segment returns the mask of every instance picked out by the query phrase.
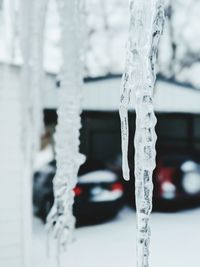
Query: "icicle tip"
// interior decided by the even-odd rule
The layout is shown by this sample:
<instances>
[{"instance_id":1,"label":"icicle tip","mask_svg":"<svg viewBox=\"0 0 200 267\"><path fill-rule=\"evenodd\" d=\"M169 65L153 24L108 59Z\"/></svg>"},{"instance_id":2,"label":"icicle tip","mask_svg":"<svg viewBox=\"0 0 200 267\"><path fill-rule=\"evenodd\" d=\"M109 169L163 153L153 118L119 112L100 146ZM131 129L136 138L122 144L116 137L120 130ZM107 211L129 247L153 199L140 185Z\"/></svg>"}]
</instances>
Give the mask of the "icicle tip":
<instances>
[{"instance_id":1,"label":"icicle tip","mask_svg":"<svg viewBox=\"0 0 200 267\"><path fill-rule=\"evenodd\" d=\"M123 170L123 179L126 181L130 181L130 172L128 171L124 172Z\"/></svg>"}]
</instances>

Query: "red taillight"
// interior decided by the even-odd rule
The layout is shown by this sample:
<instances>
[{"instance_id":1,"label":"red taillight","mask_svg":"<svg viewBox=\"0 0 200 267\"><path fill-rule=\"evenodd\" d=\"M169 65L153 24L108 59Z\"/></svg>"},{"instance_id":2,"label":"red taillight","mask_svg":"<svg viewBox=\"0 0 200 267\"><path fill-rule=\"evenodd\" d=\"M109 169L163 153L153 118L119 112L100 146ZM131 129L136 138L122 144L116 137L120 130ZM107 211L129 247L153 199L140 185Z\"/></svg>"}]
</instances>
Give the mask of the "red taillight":
<instances>
[{"instance_id":1,"label":"red taillight","mask_svg":"<svg viewBox=\"0 0 200 267\"><path fill-rule=\"evenodd\" d=\"M118 182L118 183L113 184L111 187L111 189L112 191L117 190L123 191L123 185L122 184Z\"/></svg>"},{"instance_id":2,"label":"red taillight","mask_svg":"<svg viewBox=\"0 0 200 267\"><path fill-rule=\"evenodd\" d=\"M175 168L165 167L161 167L157 175L158 182L162 183L165 182L169 182L173 183L173 178L175 170Z\"/></svg>"},{"instance_id":3,"label":"red taillight","mask_svg":"<svg viewBox=\"0 0 200 267\"><path fill-rule=\"evenodd\" d=\"M77 187L74 188L75 197L76 196L80 196L82 193L82 188L81 188L77 186Z\"/></svg>"}]
</instances>

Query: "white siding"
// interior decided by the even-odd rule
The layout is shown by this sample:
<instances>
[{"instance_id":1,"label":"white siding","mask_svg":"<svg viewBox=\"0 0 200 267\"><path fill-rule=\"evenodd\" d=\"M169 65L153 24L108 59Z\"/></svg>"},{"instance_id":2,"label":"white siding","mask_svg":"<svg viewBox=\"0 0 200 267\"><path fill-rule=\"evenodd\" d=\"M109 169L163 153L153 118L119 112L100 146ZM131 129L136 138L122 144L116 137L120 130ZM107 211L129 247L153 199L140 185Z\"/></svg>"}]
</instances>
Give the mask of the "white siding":
<instances>
[{"instance_id":1,"label":"white siding","mask_svg":"<svg viewBox=\"0 0 200 267\"><path fill-rule=\"evenodd\" d=\"M29 267L28 262L25 262L26 258L30 258L29 251L25 250L29 248L29 244L25 244L26 241L30 242L30 231L31 203L30 201L31 197L29 188L31 187L29 176L24 179L23 172L24 174L23 158L21 146L21 118L20 95L20 82L18 75L14 72L12 72L13 76L9 77L8 83L4 84L1 83L0 90L0 267ZM0 80L3 81L3 76L1 76ZM25 205L24 199L26 199L26 208ZM27 191L23 189L27 187Z\"/></svg>"}]
</instances>

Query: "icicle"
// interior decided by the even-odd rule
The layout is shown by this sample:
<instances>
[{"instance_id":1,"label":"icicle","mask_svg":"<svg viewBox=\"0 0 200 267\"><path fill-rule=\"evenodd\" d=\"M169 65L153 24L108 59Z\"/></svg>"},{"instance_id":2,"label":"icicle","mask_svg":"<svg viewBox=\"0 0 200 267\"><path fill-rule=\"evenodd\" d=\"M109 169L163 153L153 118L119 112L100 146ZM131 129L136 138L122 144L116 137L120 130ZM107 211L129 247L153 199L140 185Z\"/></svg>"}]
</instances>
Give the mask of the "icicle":
<instances>
[{"instance_id":1,"label":"icicle","mask_svg":"<svg viewBox=\"0 0 200 267\"><path fill-rule=\"evenodd\" d=\"M8 0L3 3L4 12L4 23L5 23L4 27L6 28L5 37L6 41L7 63L13 63L15 55L16 50L15 52L16 33L16 24L17 26L16 19L16 0Z\"/></svg>"},{"instance_id":2,"label":"icicle","mask_svg":"<svg viewBox=\"0 0 200 267\"><path fill-rule=\"evenodd\" d=\"M34 1L20 0L19 3L19 22L20 26L19 37L20 49L23 62L21 70L21 91L20 89L21 97L21 145L22 147L24 164L23 175L24 184L27 184L28 178L31 185L32 183L34 155L39 147L39 143L41 131L42 119L41 112L42 114L42 107L40 103L41 99L41 92L40 94L41 87L40 78L42 74L42 51L41 51L43 44L42 36L43 32L44 17L43 17L46 1L42 0L39 7L35 6L38 1ZM33 18L38 11L39 14L38 21ZM26 228L29 229L31 235L31 220ZM31 186L30 188L30 192L26 192L31 196ZM34 93L31 91L34 90ZM36 25L32 24L36 23ZM30 203L31 207L32 203Z\"/></svg>"},{"instance_id":3,"label":"icicle","mask_svg":"<svg viewBox=\"0 0 200 267\"><path fill-rule=\"evenodd\" d=\"M25 158L29 157L29 154L33 154L28 150L30 146L32 150L32 131L31 118L32 120L31 113L31 109L30 86L30 80L31 74L29 61L30 55L30 30L31 24L30 19L32 7L32 2L25 0L20 0L19 5L19 19L20 17L19 26L19 37L20 49L23 62L21 74L21 104L22 122L23 120L22 127L22 148L25 153ZM25 139L28 143L25 143L24 141ZM29 146L29 141L31 144Z\"/></svg>"},{"instance_id":4,"label":"icicle","mask_svg":"<svg viewBox=\"0 0 200 267\"><path fill-rule=\"evenodd\" d=\"M32 112L33 134L33 141L34 151L37 152L40 147L40 143L41 135L44 131L43 116L43 101L42 103L43 96L42 91L43 93L43 80L44 76L43 63L44 37L46 16L48 4L49 0L34 0L33 2L32 9L30 37L31 40L30 43L31 52L30 57L30 67L31 75L30 90L32 102Z\"/></svg>"},{"instance_id":5,"label":"icicle","mask_svg":"<svg viewBox=\"0 0 200 267\"><path fill-rule=\"evenodd\" d=\"M124 179L128 181L130 178L130 172L128 162L128 149L129 135L128 116L128 106L130 102L131 87L130 89L129 86L131 85L129 85L128 69L127 69L124 74L122 80L123 82L120 101L120 105L119 109L121 122L121 130L122 150L122 165L123 175Z\"/></svg>"},{"instance_id":6,"label":"icicle","mask_svg":"<svg viewBox=\"0 0 200 267\"><path fill-rule=\"evenodd\" d=\"M127 47L126 66L122 81L122 87L120 107L120 112L122 131L123 172L124 177L127 181L129 178L129 172L127 155L128 151L128 118L127 111L131 93L135 93L136 103L136 122L135 145L135 186L137 217L137 267L148 267L150 230L149 221L150 215L152 208L152 193L153 189L152 178L152 174L155 167L155 159L156 153L155 149L156 137L155 130L156 118L154 113L153 98L153 92L156 75L155 67L157 51L159 40L162 33L164 21L164 5L162 0L130 0L130 20L129 37Z\"/></svg>"},{"instance_id":7,"label":"icicle","mask_svg":"<svg viewBox=\"0 0 200 267\"><path fill-rule=\"evenodd\" d=\"M31 122L32 132L32 143L34 154L39 150L40 144L41 135L44 129L43 120L43 107L42 102L43 78L44 74L43 65L43 57L44 35L45 22L47 6L49 0L38 0L32 1L20 0L20 16L21 20L20 35L20 39L23 62L22 72L23 80L23 87L24 91L23 94L26 98L24 100L29 112Z\"/></svg>"},{"instance_id":8,"label":"icicle","mask_svg":"<svg viewBox=\"0 0 200 267\"><path fill-rule=\"evenodd\" d=\"M73 1L57 0L59 10L62 35L61 45L63 62L59 93L57 115L58 113L58 123L56 129L55 137L57 170L56 175L53 182L54 186L54 204L47 218L47 227L48 231L52 230L58 242L58 255L60 250L60 246L66 247L67 244L73 240L73 232L75 225L75 221L72 210L74 199L74 194L73 189L77 182L77 177L79 166L84 162L84 157L79 152L79 131L81 124L80 112L82 79L82 74L80 60L80 47L81 45L79 31L80 23L78 1ZM59 254L58 256L58 265L59 263Z\"/></svg>"}]
</instances>

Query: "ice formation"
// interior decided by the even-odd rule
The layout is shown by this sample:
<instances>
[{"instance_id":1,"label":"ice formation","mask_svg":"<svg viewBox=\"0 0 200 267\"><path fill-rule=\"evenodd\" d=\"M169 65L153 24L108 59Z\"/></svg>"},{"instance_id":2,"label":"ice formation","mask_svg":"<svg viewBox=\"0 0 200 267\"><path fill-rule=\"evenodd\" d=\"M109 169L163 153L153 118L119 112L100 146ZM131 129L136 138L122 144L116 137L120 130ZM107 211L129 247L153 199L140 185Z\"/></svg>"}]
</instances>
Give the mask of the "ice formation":
<instances>
[{"instance_id":1,"label":"ice formation","mask_svg":"<svg viewBox=\"0 0 200 267\"><path fill-rule=\"evenodd\" d=\"M27 144L23 141L28 139L29 136L30 138L29 142L31 142L32 136L31 116L30 89L29 91L30 79L31 76L29 60L30 54L30 18L29 20L31 9L31 1L21 0L19 4L19 37L20 49L22 57L23 62L21 76L21 104L22 122L23 120L22 127L22 148L25 152L25 159L29 157L29 156L32 157L30 149L30 145L32 148L32 145Z\"/></svg>"},{"instance_id":2,"label":"ice formation","mask_svg":"<svg viewBox=\"0 0 200 267\"><path fill-rule=\"evenodd\" d=\"M22 54L23 63L22 70L22 75L23 83L22 88L24 99L24 106L27 105L26 109L29 110L32 132L32 145L34 154L39 150L40 146L41 135L44 129L43 122L43 102L42 104L43 78L44 73L43 64L43 57L44 35L46 13L48 2L48 0L43 0L29 1L21 0L20 5L20 34L20 42ZM28 114L23 114L25 118Z\"/></svg>"},{"instance_id":3,"label":"ice formation","mask_svg":"<svg viewBox=\"0 0 200 267\"><path fill-rule=\"evenodd\" d=\"M54 186L54 204L47 218L47 229L52 230L54 235L58 242L58 252L61 246L66 246L73 238L73 232L75 224L75 220L72 211L74 199L74 193L73 189L77 182L77 175L80 164L84 162L84 157L79 152L79 130L81 126L81 120L80 116L81 110L80 106L81 102L82 72L82 65L80 59L80 49L79 45L83 42L80 41L82 30L80 30L80 22L82 18L80 14L80 1L73 1L57 0L60 18L61 34L61 46L63 63L60 78L60 83L57 116L58 114L58 121L55 136L57 171L53 182Z\"/></svg>"},{"instance_id":4,"label":"ice formation","mask_svg":"<svg viewBox=\"0 0 200 267\"><path fill-rule=\"evenodd\" d=\"M77 175L80 164L84 161L84 157L79 153L79 130L81 126L80 110L82 79L83 76L82 69L83 54L84 44L83 40L84 30L84 14L85 10L84 1L73 1L57 0L57 4L60 20L61 36L61 49L63 62L60 76L60 86L58 96L58 123L55 136L57 171L54 181L54 193L55 199L54 204L47 219L47 227L49 231L52 230L58 242L58 251L62 245L65 246L73 239L73 230L75 225L75 221L72 211L74 196L73 188L75 187L77 180ZM39 148L39 141L41 136L42 124L43 121L41 96L43 76L43 56L44 36L45 20L49 0L42 0L31 1L21 0L20 16L21 20L20 32L21 48L23 61L22 78L23 78L22 99L23 106L22 111L25 126L23 132L24 136L31 136L32 144L31 146L33 153L29 150L27 155L33 158L35 153Z\"/></svg>"},{"instance_id":5,"label":"ice formation","mask_svg":"<svg viewBox=\"0 0 200 267\"><path fill-rule=\"evenodd\" d=\"M128 154L128 106L130 101L131 93L133 94L136 100L136 104L135 108L136 112L135 152L135 187L137 218L137 267L149 267L149 250L150 228L149 221L152 208L152 194L153 190L152 175L155 165L155 159L156 153L155 149L156 137L155 129L156 119L154 112L153 99L153 94L156 75L155 65L159 40L163 30L164 20L164 4L162 0L130 0L130 20L129 37L127 45L127 50L125 71L122 80L122 89L120 103L120 112L122 132L123 175L126 180L130 179L127 154Z\"/></svg>"},{"instance_id":6,"label":"ice formation","mask_svg":"<svg viewBox=\"0 0 200 267\"><path fill-rule=\"evenodd\" d=\"M37 152L40 148L40 144L41 136L44 130L43 119L43 101L42 103L43 96L42 91L43 93L43 82L44 74L43 61L44 41L45 25L47 9L49 0L34 0L32 4L31 22L30 35L30 47L31 51L30 58L30 65L31 77L30 90L31 96L30 94L32 105L32 120L34 128L33 131L34 150Z\"/></svg>"}]
</instances>

